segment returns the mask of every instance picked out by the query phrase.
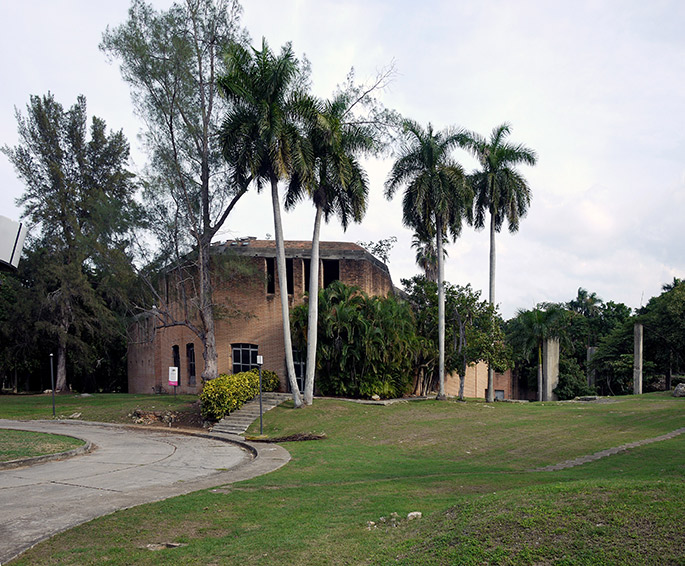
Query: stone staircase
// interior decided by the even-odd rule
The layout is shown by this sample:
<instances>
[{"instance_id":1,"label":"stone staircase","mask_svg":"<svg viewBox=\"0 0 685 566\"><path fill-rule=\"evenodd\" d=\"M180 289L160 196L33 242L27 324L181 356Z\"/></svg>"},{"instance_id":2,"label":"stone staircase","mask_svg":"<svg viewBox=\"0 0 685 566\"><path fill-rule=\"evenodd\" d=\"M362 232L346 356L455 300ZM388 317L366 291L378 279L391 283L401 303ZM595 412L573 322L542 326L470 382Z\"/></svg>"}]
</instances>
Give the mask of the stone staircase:
<instances>
[{"instance_id":1,"label":"stone staircase","mask_svg":"<svg viewBox=\"0 0 685 566\"><path fill-rule=\"evenodd\" d=\"M259 419L259 395L256 398L246 404L240 409L225 417L212 428L212 434L219 433L237 435L243 434L245 431L254 421ZM262 394L262 409L264 413L285 401L292 398L292 394L284 393L269 392Z\"/></svg>"}]
</instances>

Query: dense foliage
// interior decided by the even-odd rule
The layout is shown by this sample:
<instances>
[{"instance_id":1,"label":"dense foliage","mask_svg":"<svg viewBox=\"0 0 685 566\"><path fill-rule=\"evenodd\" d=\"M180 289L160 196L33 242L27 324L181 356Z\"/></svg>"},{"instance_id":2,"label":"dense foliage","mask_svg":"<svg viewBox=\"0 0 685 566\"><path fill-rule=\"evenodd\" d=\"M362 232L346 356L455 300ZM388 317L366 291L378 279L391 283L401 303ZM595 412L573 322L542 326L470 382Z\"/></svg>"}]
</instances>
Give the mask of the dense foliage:
<instances>
[{"instance_id":1,"label":"dense foliage","mask_svg":"<svg viewBox=\"0 0 685 566\"><path fill-rule=\"evenodd\" d=\"M202 416L208 420L218 421L230 413L239 409L247 402L255 398L259 393L259 373L256 368L249 371L232 374L223 374L212 380L205 382L200 396ZM277 391L281 382L276 373L262 369L262 391L266 392Z\"/></svg>"},{"instance_id":2,"label":"dense foliage","mask_svg":"<svg viewBox=\"0 0 685 566\"><path fill-rule=\"evenodd\" d=\"M133 279L130 249L130 229L136 224L138 208L133 199L135 188L132 174L126 169L130 147L122 132L109 132L104 121L96 117L88 124L85 98L81 97L66 111L52 94L30 97L26 117L17 112L19 143L15 148L2 147L26 188L19 202L30 225L28 244L17 275L8 279L6 292L2 296L4 316L9 321L8 335L0 347L7 361L2 370L11 372L42 371L41 387L49 384L49 352L55 352L56 390L68 390L71 384L80 389L121 389L121 376L125 371L125 314ZM17 380L23 384L28 376L24 375Z\"/></svg>"},{"instance_id":3,"label":"dense foliage","mask_svg":"<svg viewBox=\"0 0 685 566\"><path fill-rule=\"evenodd\" d=\"M510 362L510 352L505 344L500 318L489 303L480 299L480 292L472 289L470 285L457 286L445 282L445 306L446 332L445 371L449 374L457 372L461 378L460 397L463 397L463 382L467 365L483 361L490 363L499 370L505 370ZM402 280L407 299L412 308L420 341L415 370L416 376L414 393L423 395L436 389L438 384L437 364L438 358L438 334L437 330L438 308L437 284L423 276L417 276Z\"/></svg>"},{"instance_id":4,"label":"dense foliage","mask_svg":"<svg viewBox=\"0 0 685 566\"><path fill-rule=\"evenodd\" d=\"M410 391L418 339L410 306L393 296L383 297L370 297L355 287L349 287L338 281L319 292L317 364L319 393L326 395L368 398L376 394L382 398L401 397ZM308 307L304 305L294 308L292 316L294 346L303 350L306 345Z\"/></svg>"}]
</instances>

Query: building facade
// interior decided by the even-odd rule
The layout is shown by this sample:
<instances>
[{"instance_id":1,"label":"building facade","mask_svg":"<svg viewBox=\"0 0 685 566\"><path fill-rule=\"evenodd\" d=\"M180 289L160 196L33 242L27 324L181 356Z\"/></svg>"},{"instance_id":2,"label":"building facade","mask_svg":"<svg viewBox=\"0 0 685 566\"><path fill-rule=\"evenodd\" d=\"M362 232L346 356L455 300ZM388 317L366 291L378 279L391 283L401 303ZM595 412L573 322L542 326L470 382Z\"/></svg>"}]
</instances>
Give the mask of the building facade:
<instances>
[{"instance_id":1,"label":"building facade","mask_svg":"<svg viewBox=\"0 0 685 566\"><path fill-rule=\"evenodd\" d=\"M282 332L282 317L280 301L280 288L276 272L275 241L245 238L213 245L212 252L214 302L216 306L216 339L219 373L234 373L255 367L257 352L264 357L264 368L276 372L281 379L282 390L286 390L285 350ZM130 393L149 393L174 389L168 385L169 367L178 367L179 383L176 392L193 394L201 391L201 375L204 368L202 341L187 326L162 324L164 317L147 314L138 319L129 329L128 366L128 387ZM388 267L357 244L341 242L320 242L319 287L324 288L336 280L358 287L367 294L385 296L394 290ZM311 259L311 241L287 241L285 246L288 295L290 308L303 303L308 284ZM159 311L177 313L176 319L182 318L182 310L187 307L183 300L189 293L187 278L180 277L172 272L159 284L166 304ZM296 352L296 375L303 376L304 356Z\"/></svg>"}]
</instances>

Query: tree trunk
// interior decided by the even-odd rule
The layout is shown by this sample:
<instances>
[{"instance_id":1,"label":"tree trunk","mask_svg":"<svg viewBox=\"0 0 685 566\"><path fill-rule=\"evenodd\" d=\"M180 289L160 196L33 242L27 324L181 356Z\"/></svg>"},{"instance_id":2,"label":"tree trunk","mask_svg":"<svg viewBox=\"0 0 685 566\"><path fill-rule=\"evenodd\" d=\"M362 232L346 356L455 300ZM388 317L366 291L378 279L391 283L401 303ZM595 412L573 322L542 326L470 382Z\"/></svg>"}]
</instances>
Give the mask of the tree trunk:
<instances>
[{"instance_id":1,"label":"tree trunk","mask_svg":"<svg viewBox=\"0 0 685 566\"><path fill-rule=\"evenodd\" d=\"M322 213L322 208L317 206L316 211L312 243L310 266L309 291L309 307L308 311L306 371L304 398L305 405L311 405L313 401L314 382L315 376L318 327L318 290L319 268L319 247L320 229Z\"/></svg>"},{"instance_id":2,"label":"tree trunk","mask_svg":"<svg viewBox=\"0 0 685 566\"><path fill-rule=\"evenodd\" d=\"M438 335L439 357L439 389L437 399L446 399L445 390L445 305L444 282L444 267L443 248L442 225L439 219L436 223L436 244L438 259Z\"/></svg>"},{"instance_id":3,"label":"tree trunk","mask_svg":"<svg viewBox=\"0 0 685 566\"><path fill-rule=\"evenodd\" d=\"M278 190L278 180L272 177L271 181L272 203L274 219L274 224L276 248L276 259L281 303L285 354L287 378L293 394L294 407L299 409L302 405L302 401L295 374L290 327L287 281L285 254Z\"/></svg>"},{"instance_id":4,"label":"tree trunk","mask_svg":"<svg viewBox=\"0 0 685 566\"><path fill-rule=\"evenodd\" d=\"M494 308L495 304L495 227L494 216L491 212L490 233L490 246L489 269L489 302ZM494 371L491 365L491 362L488 362L488 380L486 402L490 403L494 402Z\"/></svg>"},{"instance_id":5,"label":"tree trunk","mask_svg":"<svg viewBox=\"0 0 685 566\"><path fill-rule=\"evenodd\" d=\"M61 318L59 327L57 357L57 368L56 379L54 387L56 392L69 392L70 390L67 382L66 365L67 339L70 323L69 311L71 310L69 305L61 304L60 308L61 314Z\"/></svg>"},{"instance_id":6,"label":"tree trunk","mask_svg":"<svg viewBox=\"0 0 685 566\"><path fill-rule=\"evenodd\" d=\"M55 388L55 392L69 392L69 388L67 383L66 366L66 354L67 350L66 343L66 335L60 333L57 351L57 366Z\"/></svg>"},{"instance_id":7,"label":"tree trunk","mask_svg":"<svg viewBox=\"0 0 685 566\"><path fill-rule=\"evenodd\" d=\"M215 379L218 375L218 358L216 346L215 327L212 296L213 294L211 278L211 244L208 238L202 237L199 247L199 256L198 261L200 269L200 315L202 322L203 335L200 337L203 344L203 350L204 368L201 376L203 381Z\"/></svg>"}]
</instances>

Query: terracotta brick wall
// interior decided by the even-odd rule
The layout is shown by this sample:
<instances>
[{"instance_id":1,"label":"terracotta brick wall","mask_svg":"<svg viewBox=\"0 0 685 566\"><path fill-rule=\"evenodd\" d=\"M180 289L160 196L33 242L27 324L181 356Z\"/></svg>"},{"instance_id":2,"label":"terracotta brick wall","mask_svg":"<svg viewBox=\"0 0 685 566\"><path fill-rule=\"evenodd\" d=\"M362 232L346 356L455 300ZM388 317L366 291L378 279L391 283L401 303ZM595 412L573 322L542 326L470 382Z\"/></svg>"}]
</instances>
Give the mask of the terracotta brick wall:
<instances>
[{"instance_id":1,"label":"terracotta brick wall","mask_svg":"<svg viewBox=\"0 0 685 566\"><path fill-rule=\"evenodd\" d=\"M219 280L214 281L214 302L225 316L216 320L216 338L219 373L231 373L233 364L231 345L237 343L256 344L264 358L264 368L274 371L280 376L282 389L286 390L285 351L283 339L279 281L275 276L274 293L267 293L267 263L265 257L275 257L274 241L250 241L248 245L230 246L254 268L254 276L238 276L228 282ZM201 375L204 368L202 343L198 337L184 325L155 329L153 318L143 319L131 326L128 353L128 371L129 393L151 393L154 386L163 386L168 392L173 390L168 385L168 368L173 365L172 347L179 346L180 364L178 393L198 393L201 389ZM355 244L322 242L321 258L339 260L339 279L349 285L356 285L370 295L387 295L394 289L387 267ZM293 289L289 296L289 308L303 303L305 292L305 262L309 257L309 242L286 242L286 256L292 260L293 272ZM187 368L186 347L190 343L194 343L196 367L196 386L189 385ZM170 276L170 297L178 296L178 286ZM320 268L319 281L323 285L323 274ZM175 308L175 313L180 315L181 309Z\"/></svg>"}]
</instances>

